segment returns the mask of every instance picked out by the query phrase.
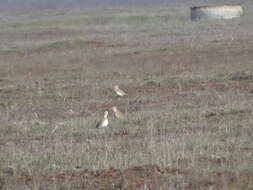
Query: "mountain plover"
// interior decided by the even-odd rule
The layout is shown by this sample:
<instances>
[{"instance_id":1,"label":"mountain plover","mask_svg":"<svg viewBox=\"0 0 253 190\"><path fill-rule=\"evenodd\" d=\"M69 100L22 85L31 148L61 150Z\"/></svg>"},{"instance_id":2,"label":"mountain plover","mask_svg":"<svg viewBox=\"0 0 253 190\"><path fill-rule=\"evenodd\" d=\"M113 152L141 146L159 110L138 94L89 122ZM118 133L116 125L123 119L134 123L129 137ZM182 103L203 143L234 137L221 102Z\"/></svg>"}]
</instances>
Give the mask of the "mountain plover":
<instances>
[{"instance_id":1,"label":"mountain plover","mask_svg":"<svg viewBox=\"0 0 253 190\"><path fill-rule=\"evenodd\" d=\"M109 127L109 122L107 117L108 115L108 111L106 111L105 110L103 119L99 122L97 123L96 128L105 128Z\"/></svg>"},{"instance_id":2,"label":"mountain plover","mask_svg":"<svg viewBox=\"0 0 253 190\"><path fill-rule=\"evenodd\" d=\"M116 106L113 106L112 109L114 113L116 118L121 119L125 118L124 117L124 114L120 111L118 110Z\"/></svg>"},{"instance_id":3,"label":"mountain plover","mask_svg":"<svg viewBox=\"0 0 253 190\"><path fill-rule=\"evenodd\" d=\"M122 97L127 95L128 94L123 91L124 90L119 89L118 85L115 85L114 88L114 90L119 97Z\"/></svg>"}]
</instances>

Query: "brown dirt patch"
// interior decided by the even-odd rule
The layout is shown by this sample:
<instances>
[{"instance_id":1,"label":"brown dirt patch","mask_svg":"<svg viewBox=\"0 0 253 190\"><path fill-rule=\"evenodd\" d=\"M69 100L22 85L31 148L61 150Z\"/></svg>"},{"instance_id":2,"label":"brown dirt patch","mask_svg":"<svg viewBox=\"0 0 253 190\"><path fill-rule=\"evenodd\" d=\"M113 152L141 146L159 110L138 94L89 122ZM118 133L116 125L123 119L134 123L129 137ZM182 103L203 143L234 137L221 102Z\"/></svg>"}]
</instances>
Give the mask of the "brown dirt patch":
<instances>
[{"instance_id":1,"label":"brown dirt patch","mask_svg":"<svg viewBox=\"0 0 253 190\"><path fill-rule=\"evenodd\" d=\"M252 187L253 173L249 171L220 171L201 173L194 173L189 171L171 167L160 167L156 165L146 165L142 166L136 166L121 170L113 168L102 170L93 171L91 170L85 170L78 172L69 172L58 174L52 176L40 175L37 176L20 178L16 179L16 183L25 183L29 188L29 184L35 181L42 183L51 184L49 183L56 184L66 183L72 184L79 189L91 189L89 190L98 189L142 189L146 188L153 190L177 184L183 189L205 189L211 187L218 189L231 189L231 187L243 188ZM211 161L220 164L227 160L217 159L212 159ZM206 161L210 162L210 158L202 158L198 161L206 163Z\"/></svg>"},{"instance_id":2,"label":"brown dirt patch","mask_svg":"<svg viewBox=\"0 0 253 190\"><path fill-rule=\"evenodd\" d=\"M25 183L27 186L34 181L38 181L48 183L54 183L59 184L65 181L69 183L75 183L78 181L80 184L83 180L83 187L79 189L140 189L145 187L149 187L149 189L157 189L164 181L164 176L173 175L187 175L189 172L175 168L167 167L160 167L156 165L145 165L143 166L137 166L128 168L124 170L120 170L118 169L112 168L105 170L98 170L96 171L86 170L79 172L69 172L58 174L53 176L49 176L41 175L30 177L19 178L15 181L18 183ZM88 184L87 182L91 182Z\"/></svg>"}]
</instances>

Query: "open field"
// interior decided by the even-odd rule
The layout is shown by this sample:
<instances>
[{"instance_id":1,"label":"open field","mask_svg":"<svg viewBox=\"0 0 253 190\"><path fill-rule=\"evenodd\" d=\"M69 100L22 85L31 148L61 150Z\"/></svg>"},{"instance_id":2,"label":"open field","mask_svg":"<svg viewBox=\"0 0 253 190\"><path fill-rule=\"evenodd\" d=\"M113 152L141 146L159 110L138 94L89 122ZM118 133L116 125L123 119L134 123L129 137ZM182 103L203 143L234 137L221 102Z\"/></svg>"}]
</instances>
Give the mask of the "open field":
<instances>
[{"instance_id":1,"label":"open field","mask_svg":"<svg viewBox=\"0 0 253 190\"><path fill-rule=\"evenodd\" d=\"M243 17L231 20L210 20L192 23L189 18L189 6L179 6L148 8L122 8L93 10L51 11L11 15L1 15L0 24L0 189L38 190L97 189L148 189L152 190L183 189L253 189L253 16L252 12L253 4L248 3ZM102 130L95 128L96 123L102 116L105 110L109 110L109 121L112 129ZM112 90L114 85L118 85L129 93L127 97L117 98ZM116 120L111 109L115 104L127 117L122 120Z\"/></svg>"}]
</instances>

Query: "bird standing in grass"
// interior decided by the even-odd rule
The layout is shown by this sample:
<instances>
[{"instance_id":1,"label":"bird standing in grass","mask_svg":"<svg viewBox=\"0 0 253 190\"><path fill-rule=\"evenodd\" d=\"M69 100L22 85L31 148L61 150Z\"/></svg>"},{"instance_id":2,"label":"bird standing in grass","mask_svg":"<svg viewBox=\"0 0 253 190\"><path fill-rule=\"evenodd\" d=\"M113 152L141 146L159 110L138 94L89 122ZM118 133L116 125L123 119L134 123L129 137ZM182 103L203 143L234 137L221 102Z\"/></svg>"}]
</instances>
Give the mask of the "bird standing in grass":
<instances>
[{"instance_id":1,"label":"bird standing in grass","mask_svg":"<svg viewBox=\"0 0 253 190\"><path fill-rule=\"evenodd\" d=\"M108 115L108 111L105 111L104 114L104 116L102 120L97 123L96 128L105 128L109 127L109 122L107 117Z\"/></svg>"},{"instance_id":2,"label":"bird standing in grass","mask_svg":"<svg viewBox=\"0 0 253 190\"><path fill-rule=\"evenodd\" d=\"M122 97L127 95L127 93L120 89L119 90L119 86L117 85L114 86L114 91L116 92L117 96Z\"/></svg>"},{"instance_id":3,"label":"bird standing in grass","mask_svg":"<svg viewBox=\"0 0 253 190\"><path fill-rule=\"evenodd\" d=\"M112 109L114 113L116 118L120 119L124 119L124 114L120 111L118 110L116 106L113 106Z\"/></svg>"}]
</instances>

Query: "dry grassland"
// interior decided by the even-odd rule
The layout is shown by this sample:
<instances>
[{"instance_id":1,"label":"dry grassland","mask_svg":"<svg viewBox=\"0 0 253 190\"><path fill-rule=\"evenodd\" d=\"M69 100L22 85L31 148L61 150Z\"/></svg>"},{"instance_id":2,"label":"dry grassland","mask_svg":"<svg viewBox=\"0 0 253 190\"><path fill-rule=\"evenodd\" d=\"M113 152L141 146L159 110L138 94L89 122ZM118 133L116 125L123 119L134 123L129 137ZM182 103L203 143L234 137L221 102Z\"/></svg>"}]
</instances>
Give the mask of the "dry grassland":
<instances>
[{"instance_id":1,"label":"dry grassland","mask_svg":"<svg viewBox=\"0 0 253 190\"><path fill-rule=\"evenodd\" d=\"M209 20L198 22L191 22L189 18L189 10L187 5L181 6L130 9L126 8L72 11L50 11L13 15L2 15L0 24L0 189L64 190L69 189L148 189L152 190L165 189L253 189L253 29L253 6L249 3L242 18L230 20ZM96 122L102 117L105 110L109 110L109 121L112 129L100 130L95 128ZM118 85L128 93L127 97L117 98L113 90L113 85ZM127 116L122 120L115 119L111 109L115 105Z\"/></svg>"}]
</instances>

